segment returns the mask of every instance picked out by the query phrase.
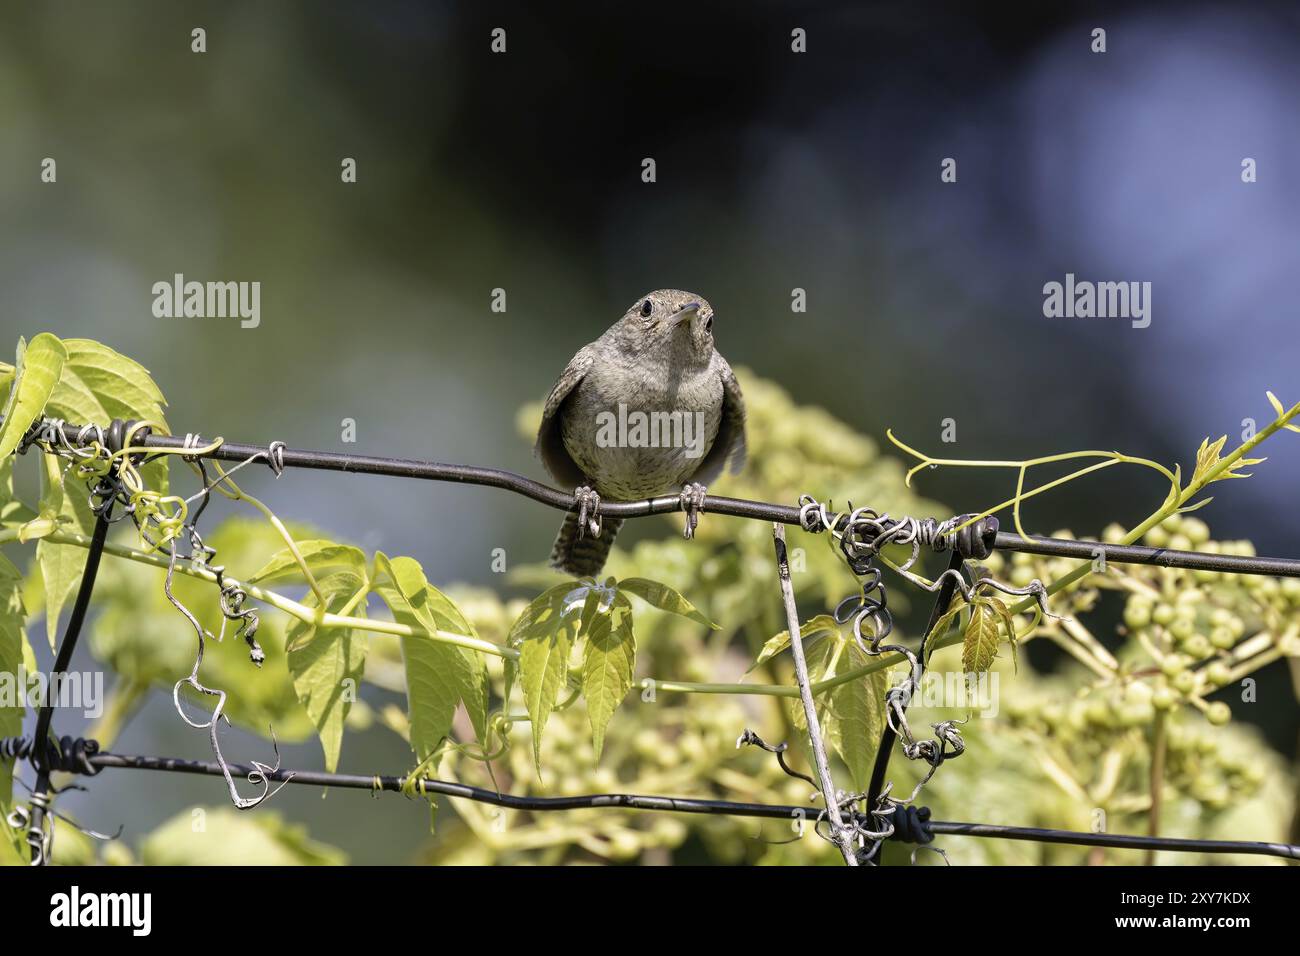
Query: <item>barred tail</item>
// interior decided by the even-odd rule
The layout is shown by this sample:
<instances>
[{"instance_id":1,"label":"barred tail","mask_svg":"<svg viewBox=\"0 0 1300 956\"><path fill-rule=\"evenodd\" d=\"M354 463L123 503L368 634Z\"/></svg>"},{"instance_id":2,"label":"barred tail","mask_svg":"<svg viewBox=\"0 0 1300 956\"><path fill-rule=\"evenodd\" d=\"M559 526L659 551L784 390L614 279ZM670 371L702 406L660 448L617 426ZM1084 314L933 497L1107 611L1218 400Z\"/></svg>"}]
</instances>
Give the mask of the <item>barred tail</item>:
<instances>
[{"instance_id":1,"label":"barred tail","mask_svg":"<svg viewBox=\"0 0 1300 956\"><path fill-rule=\"evenodd\" d=\"M605 517L600 537L594 537L589 534L579 537L577 514L569 511L554 543L550 560L553 567L578 577L594 576L602 569L614 539L623 523L622 519Z\"/></svg>"}]
</instances>

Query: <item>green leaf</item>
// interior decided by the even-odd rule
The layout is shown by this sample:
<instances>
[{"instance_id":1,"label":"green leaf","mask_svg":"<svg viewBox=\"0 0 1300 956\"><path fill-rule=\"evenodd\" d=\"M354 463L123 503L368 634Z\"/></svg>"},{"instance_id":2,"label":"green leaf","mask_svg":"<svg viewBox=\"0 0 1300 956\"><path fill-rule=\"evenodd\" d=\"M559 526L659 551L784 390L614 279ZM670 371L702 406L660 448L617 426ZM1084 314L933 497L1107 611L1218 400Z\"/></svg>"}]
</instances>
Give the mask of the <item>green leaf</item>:
<instances>
[{"instance_id":1,"label":"green leaf","mask_svg":"<svg viewBox=\"0 0 1300 956\"><path fill-rule=\"evenodd\" d=\"M19 338L14 380L3 410L3 421L0 425L0 459L7 458L13 453L29 428L44 412L61 374L68 354L64 344L56 337L48 333L39 333L29 345Z\"/></svg>"},{"instance_id":2,"label":"green leaf","mask_svg":"<svg viewBox=\"0 0 1300 956\"><path fill-rule=\"evenodd\" d=\"M816 641L826 636L839 633L839 625L832 616L824 614L812 618L800 627L800 634L806 650L810 649ZM767 641L753 664L745 673L751 672L763 663L788 649L790 642L789 633L787 629L779 633Z\"/></svg>"},{"instance_id":3,"label":"green leaf","mask_svg":"<svg viewBox=\"0 0 1300 956\"><path fill-rule=\"evenodd\" d=\"M0 526L9 527L19 527L37 518L37 511L16 498L13 485L13 467L15 459L12 455L0 460Z\"/></svg>"},{"instance_id":4,"label":"green leaf","mask_svg":"<svg viewBox=\"0 0 1300 956\"><path fill-rule=\"evenodd\" d=\"M63 342L68 352L62 375L52 395L48 414L79 424L93 423L106 427L113 418L162 421L166 401L147 370L137 362L96 341L87 339L68 339Z\"/></svg>"},{"instance_id":5,"label":"green leaf","mask_svg":"<svg viewBox=\"0 0 1300 956\"><path fill-rule=\"evenodd\" d=\"M992 605L1006 633L1008 641L1012 649L1014 667L1018 673L1018 635L1014 617L1006 603L999 599L990 597L987 602Z\"/></svg>"},{"instance_id":6,"label":"green leaf","mask_svg":"<svg viewBox=\"0 0 1300 956\"><path fill-rule=\"evenodd\" d=\"M49 397L44 414L78 424L96 424L107 427L114 418L155 421L163 425L164 398L144 367L100 343L86 339L68 339L61 344L67 350L62 372ZM40 540L36 553L46 588L46 629L52 648L57 640L58 617L85 566L85 548ZM44 517L55 516L68 528L89 536L93 522L85 483L71 477L64 485L60 472L47 473L40 511ZM140 469L146 487L164 493L168 490L166 456Z\"/></svg>"},{"instance_id":7,"label":"green leaf","mask_svg":"<svg viewBox=\"0 0 1300 956\"><path fill-rule=\"evenodd\" d=\"M185 809L148 835L140 846L140 862L149 866L270 866L345 865L348 857L341 849L309 839L305 826L287 823L273 811L246 814L227 807Z\"/></svg>"},{"instance_id":8,"label":"green leaf","mask_svg":"<svg viewBox=\"0 0 1300 956\"><path fill-rule=\"evenodd\" d=\"M567 582L549 589L530 602L512 627L510 642L520 650L519 666L520 680L531 725L535 765L540 779L540 750L543 731L560 693L567 685L570 656L576 640L594 616L603 596L608 593L604 588Z\"/></svg>"},{"instance_id":9,"label":"green leaf","mask_svg":"<svg viewBox=\"0 0 1300 956\"><path fill-rule=\"evenodd\" d=\"M806 650L805 655L810 682L815 683L833 677L840 672L847 642L837 629L835 634L820 642L815 647ZM824 738L832 739L837 731L834 725L835 719L829 694L823 693L813 697ZM794 726L806 735L807 723L801 697L785 697L787 712Z\"/></svg>"},{"instance_id":10,"label":"green leaf","mask_svg":"<svg viewBox=\"0 0 1300 956\"><path fill-rule=\"evenodd\" d=\"M926 636L925 640L926 656L926 665L935 649L935 640L944 636L950 628L954 620L967 605L958 595L954 595L947 611L936 621L934 626Z\"/></svg>"},{"instance_id":11,"label":"green leaf","mask_svg":"<svg viewBox=\"0 0 1300 956\"><path fill-rule=\"evenodd\" d=\"M15 680L24 666L23 631L25 613L21 599L22 579L20 572L7 558L0 554L0 674ZM24 710L21 694L0 694L0 738L19 735L22 731ZM0 758L0 818L6 817L12 808L12 788L14 761L6 758ZM0 834L0 843L7 842Z\"/></svg>"},{"instance_id":12,"label":"green leaf","mask_svg":"<svg viewBox=\"0 0 1300 956\"><path fill-rule=\"evenodd\" d=\"M57 645L59 619L63 608L79 585L86 561L86 549L78 546L57 544L41 538L37 545L36 556L45 592L45 619L47 638L52 649ZM51 518L64 527L89 536L94 520L84 488L64 488L58 459L43 455L43 476L44 486L40 506L40 517ZM73 479L74 486L81 484Z\"/></svg>"},{"instance_id":13,"label":"green leaf","mask_svg":"<svg viewBox=\"0 0 1300 956\"><path fill-rule=\"evenodd\" d=\"M1198 451L1192 481L1194 483L1203 478L1207 472L1215 466L1220 460L1220 454L1226 442L1227 436L1223 435L1216 441L1211 443L1208 437L1204 439Z\"/></svg>"},{"instance_id":14,"label":"green leaf","mask_svg":"<svg viewBox=\"0 0 1300 956\"><path fill-rule=\"evenodd\" d=\"M463 702L479 739L486 739L487 705L486 663L479 652L424 637L405 637L400 640L406 671L411 744L419 761L430 757L450 732L457 704ZM476 637L476 631L450 599L429 584L419 563L409 557L388 558L382 553L375 554L376 577L373 589L388 605L397 622L429 631L443 630Z\"/></svg>"},{"instance_id":15,"label":"green leaf","mask_svg":"<svg viewBox=\"0 0 1300 956\"><path fill-rule=\"evenodd\" d=\"M969 674L978 674L988 670L997 656L999 615L989 599L977 599L972 608L971 616L964 633L962 658L963 670Z\"/></svg>"},{"instance_id":16,"label":"green leaf","mask_svg":"<svg viewBox=\"0 0 1300 956\"><path fill-rule=\"evenodd\" d=\"M636 652L631 605L624 596L618 594L608 612L594 614L588 631L586 651L583 668L583 692L586 700L597 761L603 749L605 730L612 716L631 688Z\"/></svg>"},{"instance_id":17,"label":"green leaf","mask_svg":"<svg viewBox=\"0 0 1300 956\"><path fill-rule=\"evenodd\" d=\"M829 692L830 711L834 718L831 725L834 732L828 734L831 743L848 768L856 791L865 792L868 788L885 720L885 695L889 687L888 670L882 669L838 686ZM864 666L871 661L852 641L847 641L841 670L850 670Z\"/></svg>"},{"instance_id":18,"label":"green leaf","mask_svg":"<svg viewBox=\"0 0 1300 956\"><path fill-rule=\"evenodd\" d=\"M45 414L77 424L92 423L107 427L113 419L154 421L166 428L163 410L166 404L164 397L144 367L103 344L90 339L69 339L64 341L68 355L61 376L50 398ZM141 468L141 476L148 488L166 494L168 456L164 456Z\"/></svg>"},{"instance_id":19,"label":"green leaf","mask_svg":"<svg viewBox=\"0 0 1300 956\"><path fill-rule=\"evenodd\" d=\"M1193 485L1203 480L1214 481L1235 478L1248 478L1251 474L1238 471L1238 469L1259 464L1266 460L1265 458L1242 458L1236 461L1221 473L1213 478L1208 478L1209 473L1220 464L1222 450L1225 444L1227 436L1223 435L1216 441L1211 443L1207 436L1198 450L1196 464L1192 479Z\"/></svg>"},{"instance_id":20,"label":"green leaf","mask_svg":"<svg viewBox=\"0 0 1300 956\"><path fill-rule=\"evenodd\" d=\"M635 595L653 606L665 611L688 618L712 629L718 629L719 625L713 622L699 611L680 593L667 585L644 578L628 578L617 583L617 589Z\"/></svg>"},{"instance_id":21,"label":"green leaf","mask_svg":"<svg viewBox=\"0 0 1300 956\"><path fill-rule=\"evenodd\" d=\"M361 681L369 643L365 635L348 628L324 628L295 619L287 634L286 643L287 661L297 696L316 726L324 753L326 769L332 773L337 767L345 721ZM340 614L367 585L363 576L350 572L338 572L319 581L327 612ZM364 618L364 600L360 600L352 613ZM309 595L305 602L310 606L316 605L314 595Z\"/></svg>"},{"instance_id":22,"label":"green leaf","mask_svg":"<svg viewBox=\"0 0 1300 956\"><path fill-rule=\"evenodd\" d=\"M315 575L339 571L350 571L357 575L364 575L366 566L366 556L359 548L322 539L314 539L295 542L307 568ZM248 578L249 583L261 583L266 584L288 582L305 583L305 579L292 552L287 547L274 554L269 562Z\"/></svg>"}]
</instances>

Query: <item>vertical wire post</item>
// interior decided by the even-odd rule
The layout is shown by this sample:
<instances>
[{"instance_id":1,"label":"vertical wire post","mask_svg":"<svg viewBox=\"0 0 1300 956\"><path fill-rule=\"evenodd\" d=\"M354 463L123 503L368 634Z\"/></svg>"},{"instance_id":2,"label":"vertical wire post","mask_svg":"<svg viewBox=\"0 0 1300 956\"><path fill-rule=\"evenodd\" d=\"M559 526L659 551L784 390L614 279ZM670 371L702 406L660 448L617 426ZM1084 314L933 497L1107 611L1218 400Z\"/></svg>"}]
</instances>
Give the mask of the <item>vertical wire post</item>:
<instances>
[{"instance_id":1,"label":"vertical wire post","mask_svg":"<svg viewBox=\"0 0 1300 956\"><path fill-rule=\"evenodd\" d=\"M881 737L868 790L867 813L873 812L884 787L885 779L896 738L893 728L886 722ZM917 659L918 667L924 671L927 642L934 637L931 633L952 599L955 583L953 575L945 577L940 587L918 650ZM960 572L965 560L957 548L953 548L947 568Z\"/></svg>"}]
</instances>

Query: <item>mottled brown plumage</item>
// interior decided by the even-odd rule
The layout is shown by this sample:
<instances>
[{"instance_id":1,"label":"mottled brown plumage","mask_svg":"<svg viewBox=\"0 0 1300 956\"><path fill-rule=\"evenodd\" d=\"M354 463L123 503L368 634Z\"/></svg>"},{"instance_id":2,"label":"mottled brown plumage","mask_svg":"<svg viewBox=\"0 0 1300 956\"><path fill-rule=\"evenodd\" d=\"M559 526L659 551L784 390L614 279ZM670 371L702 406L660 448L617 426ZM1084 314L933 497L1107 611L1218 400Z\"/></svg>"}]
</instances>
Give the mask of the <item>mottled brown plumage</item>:
<instances>
[{"instance_id":1,"label":"mottled brown plumage","mask_svg":"<svg viewBox=\"0 0 1300 956\"><path fill-rule=\"evenodd\" d=\"M552 477L565 486L593 490L598 497L627 501L654 497L687 485L706 485L720 475L730 459L733 472L742 468L745 455L745 410L740 390L730 366L713 345L713 308L701 297L677 290L659 290L639 299L617 323L574 356L547 397L536 447ZM552 564L579 577L599 572L622 521L605 519L599 538L578 523L578 516L570 512L554 545ZM600 437L611 416L680 414L703 428L696 440L636 448L633 442L611 445ZM692 487L690 497L698 500L703 491Z\"/></svg>"}]
</instances>

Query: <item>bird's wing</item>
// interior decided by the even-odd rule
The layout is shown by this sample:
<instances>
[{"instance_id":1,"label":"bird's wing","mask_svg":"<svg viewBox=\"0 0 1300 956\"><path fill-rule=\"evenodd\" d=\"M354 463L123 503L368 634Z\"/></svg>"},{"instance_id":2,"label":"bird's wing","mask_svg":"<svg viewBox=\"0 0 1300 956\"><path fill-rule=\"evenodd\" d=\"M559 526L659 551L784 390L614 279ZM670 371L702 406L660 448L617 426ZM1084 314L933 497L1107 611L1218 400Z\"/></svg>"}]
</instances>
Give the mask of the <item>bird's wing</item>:
<instances>
[{"instance_id":1,"label":"bird's wing","mask_svg":"<svg viewBox=\"0 0 1300 956\"><path fill-rule=\"evenodd\" d=\"M570 361L553 387L546 400L535 447L549 473L563 485L574 487L585 483L586 479L581 469L569 454L564 445L559 411L564 402L587 373L594 363L594 346L589 344L577 352Z\"/></svg>"},{"instance_id":2,"label":"bird's wing","mask_svg":"<svg viewBox=\"0 0 1300 956\"><path fill-rule=\"evenodd\" d=\"M746 434L745 430L746 414L743 397L737 380L727 361L718 353L719 372L723 386L723 403L719 430L712 446L696 473L695 480L707 485L721 474L730 457L732 474L739 473L744 466L747 454Z\"/></svg>"}]
</instances>

